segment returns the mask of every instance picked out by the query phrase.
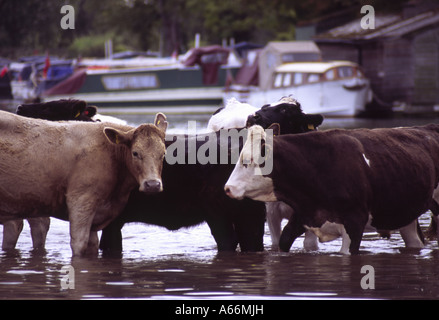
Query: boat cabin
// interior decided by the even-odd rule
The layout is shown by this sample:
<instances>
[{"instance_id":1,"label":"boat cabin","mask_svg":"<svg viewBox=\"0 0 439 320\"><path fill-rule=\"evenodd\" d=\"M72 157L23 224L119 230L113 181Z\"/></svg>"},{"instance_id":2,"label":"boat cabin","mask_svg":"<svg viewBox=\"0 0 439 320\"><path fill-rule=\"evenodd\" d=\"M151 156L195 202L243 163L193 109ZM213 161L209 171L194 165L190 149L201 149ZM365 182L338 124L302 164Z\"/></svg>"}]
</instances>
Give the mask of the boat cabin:
<instances>
[{"instance_id":1,"label":"boat cabin","mask_svg":"<svg viewBox=\"0 0 439 320\"><path fill-rule=\"evenodd\" d=\"M288 63L278 66L274 71L270 88L263 90L259 89L253 90L249 93L248 102L253 105L257 106L273 102L278 100L282 97L291 95L301 103L304 112L309 113L321 113L326 115L349 116L353 116L365 111L365 105L372 100L369 82L365 77L363 72L357 64L347 61L332 61L328 62L300 62Z\"/></svg>"}]
</instances>

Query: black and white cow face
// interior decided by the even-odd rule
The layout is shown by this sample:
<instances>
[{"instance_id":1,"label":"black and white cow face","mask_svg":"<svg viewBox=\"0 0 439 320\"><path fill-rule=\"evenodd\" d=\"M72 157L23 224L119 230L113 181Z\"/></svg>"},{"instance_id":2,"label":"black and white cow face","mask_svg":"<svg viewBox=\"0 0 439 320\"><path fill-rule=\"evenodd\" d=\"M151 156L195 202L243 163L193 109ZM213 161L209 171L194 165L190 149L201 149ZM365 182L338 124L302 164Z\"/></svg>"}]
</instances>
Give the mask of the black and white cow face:
<instances>
[{"instance_id":1,"label":"black and white cow face","mask_svg":"<svg viewBox=\"0 0 439 320\"><path fill-rule=\"evenodd\" d=\"M319 114L307 114L303 113L299 102L290 97L284 97L276 103L264 106L252 115L248 116L246 126L250 127L254 125L259 125L265 129L274 123L278 123L280 126L281 134L289 134L302 133L316 130L319 125L323 122L323 116Z\"/></svg>"},{"instance_id":2,"label":"black and white cow face","mask_svg":"<svg viewBox=\"0 0 439 320\"><path fill-rule=\"evenodd\" d=\"M269 175L273 167L273 157L272 152L273 140L273 136L277 134L278 125L268 128L273 130L269 137L261 126L256 125L248 129L248 136L240 155L239 161L237 162L233 171L225 185L225 192L229 197L237 199L242 199L246 197L256 200L269 202L270 201L277 201L274 191L273 182Z\"/></svg>"}]
</instances>

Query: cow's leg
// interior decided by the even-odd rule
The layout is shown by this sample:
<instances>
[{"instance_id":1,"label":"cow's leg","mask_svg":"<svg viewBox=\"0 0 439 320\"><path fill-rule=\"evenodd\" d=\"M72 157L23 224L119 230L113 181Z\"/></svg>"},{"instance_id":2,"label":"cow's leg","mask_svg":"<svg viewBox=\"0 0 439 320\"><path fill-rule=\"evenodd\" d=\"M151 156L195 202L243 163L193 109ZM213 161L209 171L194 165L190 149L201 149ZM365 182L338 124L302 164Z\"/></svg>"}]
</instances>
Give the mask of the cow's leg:
<instances>
[{"instance_id":1,"label":"cow's leg","mask_svg":"<svg viewBox=\"0 0 439 320\"><path fill-rule=\"evenodd\" d=\"M271 248L274 250L278 250L279 246L279 241L281 233L281 227L282 217L279 211L280 210L279 206L279 202L267 202L266 205L266 209L267 213L266 216L268 227L269 227L272 244Z\"/></svg>"},{"instance_id":2,"label":"cow's leg","mask_svg":"<svg viewBox=\"0 0 439 320\"><path fill-rule=\"evenodd\" d=\"M90 227L88 227L88 223L84 223L80 221L76 221L78 220L74 218L70 220L70 233L71 239L70 243L73 255L74 256L85 256L87 252L88 245L90 234Z\"/></svg>"},{"instance_id":3,"label":"cow's leg","mask_svg":"<svg viewBox=\"0 0 439 320\"><path fill-rule=\"evenodd\" d=\"M399 229L401 236L403 239L407 248L423 248L424 244L423 243L419 237L418 232L418 220L416 219L413 221L408 225Z\"/></svg>"},{"instance_id":4,"label":"cow's leg","mask_svg":"<svg viewBox=\"0 0 439 320\"><path fill-rule=\"evenodd\" d=\"M239 201L242 206L242 210L238 210L234 216L235 233L241 250L243 252L255 252L264 250L264 246L263 242L266 213L265 203L263 203L247 199Z\"/></svg>"},{"instance_id":5,"label":"cow's leg","mask_svg":"<svg viewBox=\"0 0 439 320\"><path fill-rule=\"evenodd\" d=\"M99 247L103 252L104 255L114 255L121 254L123 249L122 236L121 230L123 226L123 224L114 221L105 228L102 231Z\"/></svg>"},{"instance_id":6,"label":"cow's leg","mask_svg":"<svg viewBox=\"0 0 439 320\"><path fill-rule=\"evenodd\" d=\"M90 200L90 198L85 195L76 197L68 195L67 198L67 203L69 214L71 245L73 256L86 256L89 241L92 222L96 211L96 206L94 202Z\"/></svg>"},{"instance_id":7,"label":"cow's leg","mask_svg":"<svg viewBox=\"0 0 439 320\"><path fill-rule=\"evenodd\" d=\"M99 246L99 239L97 233L97 231L90 231L90 234L87 248L86 255L89 256L95 256L98 254Z\"/></svg>"},{"instance_id":8,"label":"cow's leg","mask_svg":"<svg viewBox=\"0 0 439 320\"><path fill-rule=\"evenodd\" d=\"M42 217L38 218L31 218L27 219L28 222L30 226L32 240L33 244L33 248L37 250L40 250L45 248L46 239L47 235L50 225L50 218L48 217Z\"/></svg>"},{"instance_id":9,"label":"cow's leg","mask_svg":"<svg viewBox=\"0 0 439 320\"><path fill-rule=\"evenodd\" d=\"M234 228L233 223L225 218L223 221L214 219L214 220L209 219L207 222L211 230L211 233L217 243L217 247L218 251L235 251L237 247L238 242Z\"/></svg>"},{"instance_id":10,"label":"cow's leg","mask_svg":"<svg viewBox=\"0 0 439 320\"><path fill-rule=\"evenodd\" d=\"M350 241L349 246L349 252L352 254L358 254L362 238L363 232L367 223L368 219L368 213L364 213L357 211L353 211L348 215L347 215L345 220L344 227L348 236Z\"/></svg>"},{"instance_id":11,"label":"cow's leg","mask_svg":"<svg viewBox=\"0 0 439 320\"><path fill-rule=\"evenodd\" d=\"M15 249L16 244L18 240L18 238L23 228L23 220L11 220L3 223L3 236L2 249L5 250L10 250Z\"/></svg>"},{"instance_id":12,"label":"cow's leg","mask_svg":"<svg viewBox=\"0 0 439 320\"><path fill-rule=\"evenodd\" d=\"M433 228L435 227L436 230L438 245L439 243L439 184L434 191L432 203L430 208L433 214L432 220L432 228L435 229ZM434 222L435 224L435 226L434 226L433 225Z\"/></svg>"},{"instance_id":13,"label":"cow's leg","mask_svg":"<svg viewBox=\"0 0 439 320\"><path fill-rule=\"evenodd\" d=\"M349 236L346 231L344 227L341 233L342 239L342 245L340 249L340 253L344 254L348 254L349 252L351 241Z\"/></svg>"},{"instance_id":14,"label":"cow's leg","mask_svg":"<svg viewBox=\"0 0 439 320\"><path fill-rule=\"evenodd\" d=\"M439 216L435 215L432 216L432 222L433 220L436 228L436 229L437 235L436 233L438 243L439 245L439 226L438 228L439 222Z\"/></svg>"},{"instance_id":15,"label":"cow's leg","mask_svg":"<svg viewBox=\"0 0 439 320\"><path fill-rule=\"evenodd\" d=\"M309 230L308 229L305 233L303 245L305 250L310 251L317 251L319 248L317 235L315 235L315 233Z\"/></svg>"},{"instance_id":16,"label":"cow's leg","mask_svg":"<svg viewBox=\"0 0 439 320\"><path fill-rule=\"evenodd\" d=\"M298 216L298 214L293 214L286 226L284 228L281 235L279 242L279 248L281 251L288 252L296 238L303 234L306 231L301 220Z\"/></svg>"},{"instance_id":17,"label":"cow's leg","mask_svg":"<svg viewBox=\"0 0 439 320\"><path fill-rule=\"evenodd\" d=\"M432 219L430 224L428 228L425 233L425 236L430 239L434 239L436 236L439 244L439 237L437 237L437 234L439 234L439 230L437 226L438 219L439 213L439 205L436 200L433 199L431 204L430 209L432 213Z\"/></svg>"}]
</instances>

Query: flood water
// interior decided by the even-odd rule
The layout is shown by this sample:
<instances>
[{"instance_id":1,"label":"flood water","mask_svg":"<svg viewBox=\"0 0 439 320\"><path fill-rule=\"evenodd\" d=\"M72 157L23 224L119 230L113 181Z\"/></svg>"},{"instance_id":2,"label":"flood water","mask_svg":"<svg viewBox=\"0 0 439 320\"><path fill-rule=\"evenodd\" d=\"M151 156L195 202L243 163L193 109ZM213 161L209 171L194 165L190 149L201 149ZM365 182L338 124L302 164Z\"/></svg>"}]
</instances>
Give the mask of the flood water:
<instances>
[{"instance_id":1,"label":"flood water","mask_svg":"<svg viewBox=\"0 0 439 320\"><path fill-rule=\"evenodd\" d=\"M341 239L319 245L320 251L308 252L303 250L303 238L297 239L289 253L280 253L271 250L271 240L267 226L264 239L265 251L260 253L217 253L216 245L206 224L191 228L172 232L160 227L142 224L128 224L122 229L124 250L122 257L110 258L100 256L94 259L71 259L68 222L52 219L47 239L46 252L33 252L29 227L26 223L15 252L0 252L0 299L107 299L111 298L170 299L270 299L439 299L439 249L437 241L427 241L425 248L418 250L404 249L404 244L398 232L393 233L390 240L380 239L376 233L365 234L361 246L361 254L357 256L346 256L338 254L341 244ZM321 129L337 127L386 127L416 125L439 122L439 118L399 118L374 120L366 119L326 119ZM205 127L208 115L186 116L169 115L170 129L176 131L183 130L187 125L187 120L197 120L200 128ZM152 121L152 115L117 115L133 124ZM422 215L421 226L426 229L430 222L430 214Z\"/></svg>"}]
</instances>

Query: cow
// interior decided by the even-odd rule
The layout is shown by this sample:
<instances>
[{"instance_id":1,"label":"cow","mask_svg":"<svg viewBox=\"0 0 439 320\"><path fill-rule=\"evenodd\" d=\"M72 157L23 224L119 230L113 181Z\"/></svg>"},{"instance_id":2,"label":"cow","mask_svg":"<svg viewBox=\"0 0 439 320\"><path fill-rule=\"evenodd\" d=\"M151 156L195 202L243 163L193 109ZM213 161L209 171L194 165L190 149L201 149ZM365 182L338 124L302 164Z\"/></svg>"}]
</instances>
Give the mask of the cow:
<instances>
[{"instance_id":1,"label":"cow","mask_svg":"<svg viewBox=\"0 0 439 320\"><path fill-rule=\"evenodd\" d=\"M303 113L300 103L291 96L283 97L277 102L265 105L259 110L247 117L246 127L248 128L254 125L259 125L265 129L274 123L278 123L280 130L279 134L288 134L303 133L315 130L322 124L324 117L319 114L307 114ZM272 249L277 251L281 232L281 223L283 219L290 219L293 213L293 209L284 203L280 202L266 202L267 222L269 228L272 241ZM306 250L314 251L318 249L317 237L311 232L307 231L305 235L304 246Z\"/></svg>"},{"instance_id":2,"label":"cow","mask_svg":"<svg viewBox=\"0 0 439 320\"><path fill-rule=\"evenodd\" d=\"M26 104L18 105L16 113L19 115L31 118L51 120L52 121L74 120L81 121L87 121L91 122L95 120L91 119L96 115L98 109L94 106L88 106L86 102L82 100L68 99L63 99L42 103Z\"/></svg>"},{"instance_id":3,"label":"cow","mask_svg":"<svg viewBox=\"0 0 439 320\"><path fill-rule=\"evenodd\" d=\"M246 103L242 103L234 98L229 99L224 107L218 109L212 116L209 120L207 126L208 130L216 132L223 129L238 128L245 128L247 120L249 116L259 110L259 108L250 105Z\"/></svg>"},{"instance_id":4,"label":"cow","mask_svg":"<svg viewBox=\"0 0 439 320\"><path fill-rule=\"evenodd\" d=\"M241 251L262 251L265 219L265 204L248 199L242 202L228 198L223 191L223 185L232 171L234 166L230 159L225 164L220 164L220 154L225 152L228 158L235 148L237 156L243 141L231 139L225 141L221 139L221 132L228 133L228 129L220 131L208 134L168 136L166 140L167 154L163 165L162 178L163 182L166 187L162 193L155 195L145 195L135 190L131 195L126 207L122 214L103 230L100 242L100 246L104 254L119 255L122 251L122 241L121 230L124 224L130 222L140 222L162 226L170 230L176 230L197 225L206 221L217 244L218 251L235 251L239 244ZM192 163L189 158L194 154L200 153L208 145L215 149L218 157L216 163L208 162L202 162L197 156ZM184 148L182 161L173 163L169 159L178 151L173 148L180 142ZM190 150L192 142L194 149Z\"/></svg>"},{"instance_id":5,"label":"cow","mask_svg":"<svg viewBox=\"0 0 439 320\"><path fill-rule=\"evenodd\" d=\"M248 128L254 125L259 125L266 129L272 124L278 123L281 131L280 134L289 134L302 133L316 130L322 123L324 119L321 114L307 114L303 113L300 103L290 96L286 97L283 97L278 101L274 103L262 106L259 110L247 117L246 126Z\"/></svg>"},{"instance_id":6,"label":"cow","mask_svg":"<svg viewBox=\"0 0 439 320\"><path fill-rule=\"evenodd\" d=\"M110 116L97 113L97 106L88 105L86 101L73 99L61 99L43 103L23 104L18 106L16 112L19 115L27 117L55 121L69 121L73 120L78 121L101 122L109 122L123 125L127 125L127 121Z\"/></svg>"},{"instance_id":7,"label":"cow","mask_svg":"<svg viewBox=\"0 0 439 320\"><path fill-rule=\"evenodd\" d=\"M378 229L393 230L407 227L416 228L415 220L435 203L439 200L439 125L432 124L427 126L386 129L364 129L348 130L336 129L323 132L318 131L296 135L276 135L279 130L278 124L272 127L275 135L271 144L263 128L257 125L250 128L248 133L249 137L240 154L240 160L235 167L225 186L225 193L233 199L242 199L246 197L261 201L283 201L293 208L294 214L282 232L279 244L280 249L287 252L296 238L306 230L314 232L321 241L330 241L341 233L346 232L344 253L358 254L363 231L370 216L372 226ZM261 165L271 161L272 171L261 174ZM263 146L265 151L264 161L259 160ZM337 234L331 234L333 229L338 229Z\"/></svg>"},{"instance_id":8,"label":"cow","mask_svg":"<svg viewBox=\"0 0 439 320\"><path fill-rule=\"evenodd\" d=\"M32 118L43 119L55 121L84 121L93 122L97 114L97 108L94 106L89 106L84 100L64 99L43 103L23 104L18 106L16 112L19 115ZM44 249L47 235L50 225L50 217L35 218L27 219L31 230L31 234L34 250ZM19 236L23 228L23 219L18 220L11 220L4 223L3 230L2 250L10 250L15 248Z\"/></svg>"},{"instance_id":9,"label":"cow","mask_svg":"<svg viewBox=\"0 0 439 320\"><path fill-rule=\"evenodd\" d=\"M247 199L242 202L231 199L225 195L223 190L224 184L234 167L234 162L225 164L201 163L197 160L194 164L182 163L170 164L165 160L162 177L166 187L163 193L152 196L145 196L134 190L124 212L103 231L101 239L100 247L104 252L119 254L122 250L122 242L121 229L126 222L141 222L163 226L170 230L175 230L196 225L203 222L207 223L216 242L218 251L234 251L239 244L241 251L262 251L265 219L265 209L263 204ZM318 126L323 119L320 115L315 116L307 115L300 111L300 104L285 102L272 107L273 112L265 115L266 124L270 122L270 117L276 116L276 120L285 124L285 130L290 130L294 132L305 132L310 131L312 126ZM182 135L175 138L183 138L185 147L192 141L197 142L193 152L197 153L214 139L218 155L223 147L220 137L222 133L229 133L235 126L236 122L232 119L234 115L228 114L231 118L223 122L223 129L214 133L194 136ZM233 153L236 149L238 154L241 147L238 142L229 141L227 146L228 152ZM185 148L186 152L184 159L189 159L189 148ZM174 140L166 142L168 151ZM243 127L248 120L239 122ZM292 128L287 128L286 122L291 124ZM280 112L286 108L289 112ZM240 102L234 102L236 107Z\"/></svg>"},{"instance_id":10,"label":"cow","mask_svg":"<svg viewBox=\"0 0 439 320\"><path fill-rule=\"evenodd\" d=\"M323 122L323 117L318 114L303 114L300 107L300 103L290 96L281 98L278 102L263 106L259 111L248 117L247 128L255 124L260 125L265 129L269 127L272 123L278 123L281 131L280 134L299 133L315 130ZM272 249L277 250L281 232L281 221L284 219L289 219L293 213L293 209L284 203L266 202L267 212L267 222L269 227L272 240ZM422 247L424 243L424 237L418 223L416 232L418 236L412 233L413 229L412 226L400 230L407 247ZM314 251L318 249L317 238L313 232L308 231L305 233L304 246L306 250ZM302 128L296 122L301 116L307 119L301 123L308 123L308 128ZM379 230L381 236L389 238L391 233L385 230ZM370 231L376 230L368 224L366 229ZM346 235L341 233L342 238L346 239ZM341 252L347 246L342 246ZM435 232L436 228L430 228ZM300 132L294 130L300 129ZM432 206L431 210L435 210Z\"/></svg>"},{"instance_id":11,"label":"cow","mask_svg":"<svg viewBox=\"0 0 439 320\"><path fill-rule=\"evenodd\" d=\"M70 221L71 248L74 257L97 253L97 231L102 229L121 213L127 202L131 191L137 187L140 192L149 193L157 193L163 190L161 175L165 150L164 138L167 125L166 117L162 113L158 113L153 124L144 124L137 127L115 125L109 126L105 123L73 122L54 122L43 120L26 118L6 112L0 112L0 224L9 220L51 216Z\"/></svg>"}]
</instances>

